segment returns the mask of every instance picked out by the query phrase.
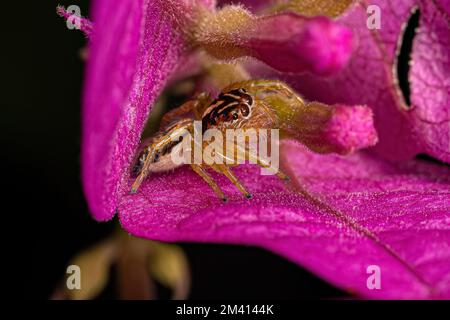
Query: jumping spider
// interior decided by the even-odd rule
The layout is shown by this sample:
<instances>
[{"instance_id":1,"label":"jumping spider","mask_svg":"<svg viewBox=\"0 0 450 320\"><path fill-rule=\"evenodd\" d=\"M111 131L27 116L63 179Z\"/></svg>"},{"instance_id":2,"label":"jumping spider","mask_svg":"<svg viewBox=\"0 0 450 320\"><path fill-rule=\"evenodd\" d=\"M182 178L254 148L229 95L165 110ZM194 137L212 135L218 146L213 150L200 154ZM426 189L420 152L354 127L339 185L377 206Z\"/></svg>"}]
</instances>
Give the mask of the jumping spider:
<instances>
[{"instance_id":1,"label":"jumping spider","mask_svg":"<svg viewBox=\"0 0 450 320\"><path fill-rule=\"evenodd\" d=\"M202 121L202 130L213 128L217 129L225 133L225 129L275 128L280 130L280 138L296 138L295 127L296 115L307 106L303 99L286 84L276 80L250 80L232 84L225 88L215 100L211 99L208 94L201 93L196 98L165 114L161 122L160 131L155 134L141 152L134 168L137 177L131 189L131 193L135 193L140 185L150 172L166 171L179 166L172 162L170 155L172 148L184 139L180 132L187 132L192 134L194 120ZM252 195L232 172L229 165L225 164L190 164L193 170L206 181L220 199L227 202L227 198L218 185L207 171L208 167L226 176L242 193L246 197L250 199ZM243 151L256 163L265 168L270 168L270 164L247 148ZM279 170L275 173L282 180L289 180L288 176ZM178 119L175 123L170 124L174 119Z\"/></svg>"}]
</instances>

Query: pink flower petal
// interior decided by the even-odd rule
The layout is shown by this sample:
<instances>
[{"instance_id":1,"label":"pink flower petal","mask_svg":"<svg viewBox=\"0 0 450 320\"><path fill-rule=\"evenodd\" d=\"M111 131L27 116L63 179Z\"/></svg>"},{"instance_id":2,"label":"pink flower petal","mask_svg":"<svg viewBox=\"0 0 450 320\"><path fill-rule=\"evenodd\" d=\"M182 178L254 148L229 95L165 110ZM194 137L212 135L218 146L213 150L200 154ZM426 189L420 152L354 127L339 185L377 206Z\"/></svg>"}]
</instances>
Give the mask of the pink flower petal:
<instances>
[{"instance_id":1,"label":"pink flower petal","mask_svg":"<svg viewBox=\"0 0 450 320\"><path fill-rule=\"evenodd\" d=\"M271 0L241 0L237 1L229 0L218 0L217 2L217 6L220 7L224 6L228 4L236 4L238 3L243 5L248 9L249 9L253 12L257 11L259 9L266 7L271 4Z\"/></svg>"},{"instance_id":2,"label":"pink flower petal","mask_svg":"<svg viewBox=\"0 0 450 320\"><path fill-rule=\"evenodd\" d=\"M449 15L450 15L450 1L446 0L436 0L435 2L439 10L441 10L445 12Z\"/></svg>"},{"instance_id":3,"label":"pink flower petal","mask_svg":"<svg viewBox=\"0 0 450 320\"><path fill-rule=\"evenodd\" d=\"M90 47L90 58L88 62L84 94L82 160L82 173L85 192L91 211L97 220L106 220L112 218L117 208L120 197L127 192L128 169L139 143L141 131L147 119L149 111L168 79L172 75L184 53L184 43L179 32L175 31L164 1L132 0L99 0L94 3L92 10L96 36Z\"/></svg>"},{"instance_id":4,"label":"pink flower petal","mask_svg":"<svg viewBox=\"0 0 450 320\"><path fill-rule=\"evenodd\" d=\"M450 162L450 87L448 79L450 78L450 52L449 47L450 31L448 9L448 1L405 0L392 5L391 1L377 0L370 3L381 7L381 29L372 31L367 28L368 15L364 6L360 3L337 20L352 29L357 40L355 51L346 68L334 77L325 79L313 75L287 76L280 76L308 98L328 103L365 104L373 108L376 126L380 140L375 149L386 158L397 160L408 159L420 153L426 153L443 161ZM394 75L396 54L402 34L403 27L407 22L415 5L420 7L421 13L420 27L414 42L410 75L412 107L408 107L404 103ZM259 69L255 76L269 76L269 71L262 73Z\"/></svg>"},{"instance_id":5,"label":"pink flower petal","mask_svg":"<svg viewBox=\"0 0 450 320\"><path fill-rule=\"evenodd\" d=\"M176 32L164 5L173 2L140 0L99 0L94 3L95 40L91 45L85 88L83 118L83 181L88 202L95 218L99 220L109 220L117 209L123 227L135 235L157 240L215 242L256 245L276 252L301 265L341 288L362 296L377 298L450 298L450 206L449 199L450 173L448 168L416 161L393 165L373 155L361 153L346 157L316 155L293 143L283 144L284 166L293 179L294 188L288 189L276 177L259 175L259 169L253 166L241 166L234 170L254 195L254 200L245 200L224 177L215 177L225 192L231 196L229 204L221 204L210 188L187 167L149 177L134 196L127 193L132 182L128 170L139 144L140 134L152 105L167 81L171 78L181 61L185 61L185 46L180 34ZM375 114L385 122L377 124L383 131L381 152L393 152L393 157L399 158L415 154L421 148L411 142L413 129L395 107L395 98L385 91L385 70L379 70L379 59L383 57L371 41L360 38L361 56L353 59L348 72L326 82L306 76L304 85L297 84L313 97L312 83L319 84L320 96L327 102L354 105L375 103ZM381 290L370 290L367 286L367 268L370 264L381 267ZM326 136L346 145L354 140L347 136L338 134L346 121L331 122ZM394 32L383 34L383 41L394 40L399 22L387 20L387 28ZM358 11L356 15L343 18L348 24L358 24L365 13ZM351 119L351 113L338 111L336 119ZM387 58L392 60L395 47L387 45ZM400 15L406 15L406 9L399 5ZM367 60L367 52L375 54ZM339 85L339 78L346 85Z\"/></svg>"},{"instance_id":6,"label":"pink flower petal","mask_svg":"<svg viewBox=\"0 0 450 320\"><path fill-rule=\"evenodd\" d=\"M314 198L302 195L300 187L296 190L287 190L275 176L260 176L258 168L251 166L235 168L236 173L253 193L254 199L245 201L231 184L221 177L217 177L218 182L231 197L229 204L221 204L206 184L187 167L170 173L156 175L143 184L138 194L124 197L118 210L122 226L132 234L156 240L210 242L254 245L263 247L280 254L304 267L340 288L364 297L381 298L450 298L450 239L449 200L450 172L448 168L417 161L394 165L376 157L361 153L346 157L314 154L294 143L285 143L281 151L286 157L285 164L292 178L311 192ZM381 267L381 290L370 290L367 286L367 268L370 264Z\"/></svg>"},{"instance_id":7,"label":"pink flower petal","mask_svg":"<svg viewBox=\"0 0 450 320\"><path fill-rule=\"evenodd\" d=\"M420 30L415 39L412 57L413 62L410 73L412 107L410 120L416 133L422 139L423 151L437 158L450 163L450 36L450 2L446 0L447 12L442 11L429 1L423 1L420 7L421 11ZM441 1L444 6L445 1Z\"/></svg>"}]
</instances>

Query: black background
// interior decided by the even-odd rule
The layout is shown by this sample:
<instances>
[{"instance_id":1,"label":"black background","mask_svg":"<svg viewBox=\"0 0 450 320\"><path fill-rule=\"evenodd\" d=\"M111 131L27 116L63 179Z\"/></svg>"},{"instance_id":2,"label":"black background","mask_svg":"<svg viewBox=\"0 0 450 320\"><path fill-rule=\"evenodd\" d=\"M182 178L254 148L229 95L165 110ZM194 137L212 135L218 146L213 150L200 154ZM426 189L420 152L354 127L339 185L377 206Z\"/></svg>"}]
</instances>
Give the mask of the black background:
<instances>
[{"instance_id":1,"label":"black background","mask_svg":"<svg viewBox=\"0 0 450 320\"><path fill-rule=\"evenodd\" d=\"M3 228L13 232L5 244L20 258L9 262L9 266L22 271L14 281L20 286L20 294L29 298L47 299L58 282L64 274L69 259L76 253L108 235L115 227L115 222L99 223L91 219L82 191L80 177L80 100L84 66L79 56L79 52L86 42L81 32L67 29L64 20L56 15L55 8L58 3L67 6L75 3L81 7L83 15L88 15L89 1L33 1L33 7L28 3L19 8L5 9L9 13L6 26L2 28L3 42L1 51L3 70L1 127L4 131L1 135L3 177L6 188L3 215L18 220L13 223L5 223ZM190 298L202 299L221 298L341 298L347 294L331 286L299 267L267 251L251 247L188 243L181 245L186 251L192 269L192 287ZM114 278L110 285L100 298L114 298Z\"/></svg>"}]
</instances>

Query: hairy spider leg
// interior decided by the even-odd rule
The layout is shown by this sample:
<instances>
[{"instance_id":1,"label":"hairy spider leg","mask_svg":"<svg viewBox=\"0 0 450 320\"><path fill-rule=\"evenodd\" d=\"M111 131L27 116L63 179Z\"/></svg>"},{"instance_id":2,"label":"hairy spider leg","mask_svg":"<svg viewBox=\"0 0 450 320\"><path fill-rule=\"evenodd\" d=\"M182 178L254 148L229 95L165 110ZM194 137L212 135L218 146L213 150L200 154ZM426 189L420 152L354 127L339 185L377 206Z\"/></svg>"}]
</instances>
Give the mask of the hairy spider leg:
<instances>
[{"instance_id":1,"label":"hairy spider leg","mask_svg":"<svg viewBox=\"0 0 450 320\"><path fill-rule=\"evenodd\" d=\"M200 165L195 164L191 164L191 167L193 171L203 178L203 179L213 190L216 194L223 202L227 202L229 200L228 199L218 185L205 169Z\"/></svg>"},{"instance_id":2,"label":"hairy spider leg","mask_svg":"<svg viewBox=\"0 0 450 320\"><path fill-rule=\"evenodd\" d=\"M132 194L136 193L138 189L146 177L148 176L149 172L149 167L153 160L154 160L155 154L155 144L152 144L150 151L146 158L143 166L138 176L134 182L131 188L130 193Z\"/></svg>"},{"instance_id":3,"label":"hairy spider leg","mask_svg":"<svg viewBox=\"0 0 450 320\"><path fill-rule=\"evenodd\" d=\"M212 167L218 171L226 176L239 190L247 199L251 199L253 197L252 196L243 185L227 165L223 164L213 164Z\"/></svg>"},{"instance_id":4,"label":"hairy spider leg","mask_svg":"<svg viewBox=\"0 0 450 320\"><path fill-rule=\"evenodd\" d=\"M258 98L258 94L265 93L283 92L287 97L292 98L298 103L305 104L304 100L296 93L293 89L283 82L279 80L265 80L251 80L239 82L233 84L225 88L224 87L224 92L232 90L238 88L243 88L249 93Z\"/></svg>"},{"instance_id":5,"label":"hairy spider leg","mask_svg":"<svg viewBox=\"0 0 450 320\"><path fill-rule=\"evenodd\" d=\"M290 179L288 175L287 175L280 169L273 168L271 164L269 163L264 159L258 155L254 154L251 150L247 149L245 150L247 153L250 161L257 163L261 167L269 170L276 174L281 180L286 181L290 181Z\"/></svg>"},{"instance_id":6,"label":"hairy spider leg","mask_svg":"<svg viewBox=\"0 0 450 320\"><path fill-rule=\"evenodd\" d=\"M263 168L267 169L271 171L277 175L277 177L284 181L290 181L290 177L286 174L280 169L276 169L272 167L270 163L269 163L263 158L256 154L251 150L247 147L245 149L235 144L236 149L237 153L241 152L245 155L248 155L248 160L257 164ZM217 155L221 157L223 162L226 163L234 162L234 159L231 159L225 155L221 154L223 153L218 152Z\"/></svg>"},{"instance_id":7,"label":"hairy spider leg","mask_svg":"<svg viewBox=\"0 0 450 320\"><path fill-rule=\"evenodd\" d=\"M211 101L212 101L208 93L199 93L197 97L184 103L180 106L168 112L163 116L161 120L160 127L162 129L166 127L175 119L182 116L192 112L196 120L200 120L202 115L202 110L206 109L209 105Z\"/></svg>"},{"instance_id":8,"label":"hairy spider leg","mask_svg":"<svg viewBox=\"0 0 450 320\"><path fill-rule=\"evenodd\" d=\"M164 149L167 146L173 142L171 135L167 134L160 138L157 142L153 143L149 148L150 152L147 155L145 159L144 164L138 176L134 182L130 191L131 194L136 193L138 189L144 180L150 172L150 167L159 151ZM177 129L183 129L188 130L192 135L192 122L182 125Z\"/></svg>"}]
</instances>

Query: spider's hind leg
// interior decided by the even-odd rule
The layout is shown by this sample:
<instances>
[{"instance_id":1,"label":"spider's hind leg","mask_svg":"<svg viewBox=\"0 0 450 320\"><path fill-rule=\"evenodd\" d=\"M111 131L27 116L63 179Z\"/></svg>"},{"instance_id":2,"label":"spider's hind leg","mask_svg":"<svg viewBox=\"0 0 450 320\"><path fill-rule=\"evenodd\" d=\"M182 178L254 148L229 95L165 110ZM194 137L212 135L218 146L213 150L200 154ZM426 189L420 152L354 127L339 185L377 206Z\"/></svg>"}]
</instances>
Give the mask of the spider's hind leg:
<instances>
[{"instance_id":1,"label":"spider's hind leg","mask_svg":"<svg viewBox=\"0 0 450 320\"><path fill-rule=\"evenodd\" d=\"M256 163L261 167L273 172L273 173L277 175L277 177L284 181L290 181L290 177L286 174L279 168L275 168L265 159L255 154L251 151L247 149L248 158L249 156L249 161Z\"/></svg>"},{"instance_id":2,"label":"spider's hind leg","mask_svg":"<svg viewBox=\"0 0 450 320\"><path fill-rule=\"evenodd\" d=\"M274 168L267 160L256 153L249 148L243 148L236 145L235 145L238 153L242 153L245 157L246 154L248 156L248 160L252 163L258 164L261 167L273 172L277 177L286 182L290 181L290 177L286 174L279 168ZM226 157L223 157L223 160L226 161Z\"/></svg>"}]
</instances>

